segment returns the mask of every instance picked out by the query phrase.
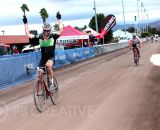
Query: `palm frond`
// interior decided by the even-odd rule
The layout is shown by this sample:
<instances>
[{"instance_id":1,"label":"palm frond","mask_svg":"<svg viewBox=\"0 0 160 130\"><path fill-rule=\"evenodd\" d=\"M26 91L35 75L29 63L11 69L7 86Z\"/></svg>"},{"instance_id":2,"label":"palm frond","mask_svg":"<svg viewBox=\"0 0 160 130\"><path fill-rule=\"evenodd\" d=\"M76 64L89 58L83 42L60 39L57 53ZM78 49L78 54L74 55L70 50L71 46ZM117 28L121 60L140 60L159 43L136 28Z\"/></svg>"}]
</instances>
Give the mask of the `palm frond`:
<instances>
[{"instance_id":1,"label":"palm frond","mask_svg":"<svg viewBox=\"0 0 160 130\"><path fill-rule=\"evenodd\" d=\"M29 11L29 9L27 5L26 4L22 4L22 6L20 7L22 10L25 16L25 11Z\"/></svg>"},{"instance_id":2,"label":"palm frond","mask_svg":"<svg viewBox=\"0 0 160 130\"><path fill-rule=\"evenodd\" d=\"M42 8L39 13L40 13L42 19L45 24L46 19L49 17L49 16L46 9L44 8Z\"/></svg>"}]
</instances>

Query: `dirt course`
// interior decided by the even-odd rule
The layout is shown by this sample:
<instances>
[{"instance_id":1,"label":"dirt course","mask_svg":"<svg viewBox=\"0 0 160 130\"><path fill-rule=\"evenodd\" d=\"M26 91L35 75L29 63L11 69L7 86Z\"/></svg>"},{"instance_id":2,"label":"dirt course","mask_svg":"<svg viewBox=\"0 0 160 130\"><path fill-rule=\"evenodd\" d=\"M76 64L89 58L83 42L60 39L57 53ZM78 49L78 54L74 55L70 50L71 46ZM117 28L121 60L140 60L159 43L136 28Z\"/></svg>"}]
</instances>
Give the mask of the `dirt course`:
<instances>
[{"instance_id":1,"label":"dirt course","mask_svg":"<svg viewBox=\"0 0 160 130\"><path fill-rule=\"evenodd\" d=\"M103 55L84 61L77 63L55 70L55 72L58 82L60 90L59 96L59 102L56 106L51 104L50 100L48 100L48 107L46 111L40 114L36 109L33 102L32 90L34 83L34 81L27 82L22 85L16 86L9 89L0 91L0 130L72 130L160 130L160 67L153 66L150 62L149 59L152 54L160 53L160 43L145 43L141 49L140 65L137 68L133 62L133 56L131 51L127 48Z\"/></svg>"}]
</instances>

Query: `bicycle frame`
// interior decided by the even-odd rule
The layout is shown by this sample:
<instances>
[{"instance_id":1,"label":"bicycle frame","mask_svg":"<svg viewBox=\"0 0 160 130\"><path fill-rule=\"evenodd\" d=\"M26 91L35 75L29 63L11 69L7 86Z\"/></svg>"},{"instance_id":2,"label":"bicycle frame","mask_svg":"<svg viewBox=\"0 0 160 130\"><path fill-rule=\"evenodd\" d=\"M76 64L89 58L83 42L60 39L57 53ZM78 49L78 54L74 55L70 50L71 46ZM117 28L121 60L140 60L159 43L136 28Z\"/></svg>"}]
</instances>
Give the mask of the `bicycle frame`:
<instances>
[{"instance_id":1,"label":"bicycle frame","mask_svg":"<svg viewBox=\"0 0 160 130\"><path fill-rule=\"evenodd\" d=\"M39 112L43 112L46 108L46 98L47 100L49 96L53 105L59 104L58 103L58 85L57 81L55 77L53 78L53 82L56 88L56 90L54 91L49 91L48 89L49 81L48 72L46 68L47 67L42 67L35 69L37 68L29 68L26 66L25 68L28 75L29 75L29 70L38 70L38 76L33 89L34 103L36 107ZM45 68L46 72L44 70ZM44 75L45 74L47 75ZM46 76L48 77L45 77Z\"/></svg>"},{"instance_id":2,"label":"bicycle frame","mask_svg":"<svg viewBox=\"0 0 160 130\"><path fill-rule=\"evenodd\" d=\"M138 54L138 53L137 49L139 48L135 47L133 49L134 55Z\"/></svg>"},{"instance_id":3,"label":"bicycle frame","mask_svg":"<svg viewBox=\"0 0 160 130\"><path fill-rule=\"evenodd\" d=\"M38 70L38 88L37 88L37 96L39 96L38 93L39 92L39 84L41 82L43 83L43 86L46 92L47 95L50 96L50 92L48 91L48 71L45 73L40 70ZM45 83L44 74L46 74L47 75L47 81ZM47 83L46 83L47 82Z\"/></svg>"},{"instance_id":4,"label":"bicycle frame","mask_svg":"<svg viewBox=\"0 0 160 130\"><path fill-rule=\"evenodd\" d=\"M139 65L139 58L138 47L135 47L133 48L134 58L136 66Z\"/></svg>"}]
</instances>

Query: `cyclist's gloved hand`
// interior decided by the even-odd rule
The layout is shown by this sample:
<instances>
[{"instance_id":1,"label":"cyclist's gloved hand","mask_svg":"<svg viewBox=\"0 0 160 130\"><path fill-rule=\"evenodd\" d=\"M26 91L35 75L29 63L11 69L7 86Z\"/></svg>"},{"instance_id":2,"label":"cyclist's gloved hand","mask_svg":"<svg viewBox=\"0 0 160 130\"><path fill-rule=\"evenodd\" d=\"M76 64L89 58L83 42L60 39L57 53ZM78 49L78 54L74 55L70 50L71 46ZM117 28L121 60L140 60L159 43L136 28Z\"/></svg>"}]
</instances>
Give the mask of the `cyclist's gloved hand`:
<instances>
[{"instance_id":1,"label":"cyclist's gloved hand","mask_svg":"<svg viewBox=\"0 0 160 130\"><path fill-rule=\"evenodd\" d=\"M56 16L58 20L61 19L61 15L59 11L58 11L56 15Z\"/></svg>"},{"instance_id":2,"label":"cyclist's gloved hand","mask_svg":"<svg viewBox=\"0 0 160 130\"><path fill-rule=\"evenodd\" d=\"M27 17L25 16L23 16L23 23L26 24L27 24L28 20L27 22Z\"/></svg>"}]
</instances>

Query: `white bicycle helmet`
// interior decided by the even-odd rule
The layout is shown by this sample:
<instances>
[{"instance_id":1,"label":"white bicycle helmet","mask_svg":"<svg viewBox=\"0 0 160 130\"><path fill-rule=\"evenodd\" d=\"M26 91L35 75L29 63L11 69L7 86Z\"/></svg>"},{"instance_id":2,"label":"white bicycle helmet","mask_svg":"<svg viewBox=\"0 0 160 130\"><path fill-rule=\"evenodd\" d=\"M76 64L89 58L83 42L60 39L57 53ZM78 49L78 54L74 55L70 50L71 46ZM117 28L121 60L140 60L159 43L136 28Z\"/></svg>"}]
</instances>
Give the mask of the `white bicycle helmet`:
<instances>
[{"instance_id":1,"label":"white bicycle helmet","mask_svg":"<svg viewBox=\"0 0 160 130\"><path fill-rule=\"evenodd\" d=\"M52 28L52 27L49 23L45 23L42 28L44 29L42 30L51 30Z\"/></svg>"},{"instance_id":2,"label":"white bicycle helmet","mask_svg":"<svg viewBox=\"0 0 160 130\"><path fill-rule=\"evenodd\" d=\"M136 34L134 33L131 35L134 37L136 37Z\"/></svg>"}]
</instances>

